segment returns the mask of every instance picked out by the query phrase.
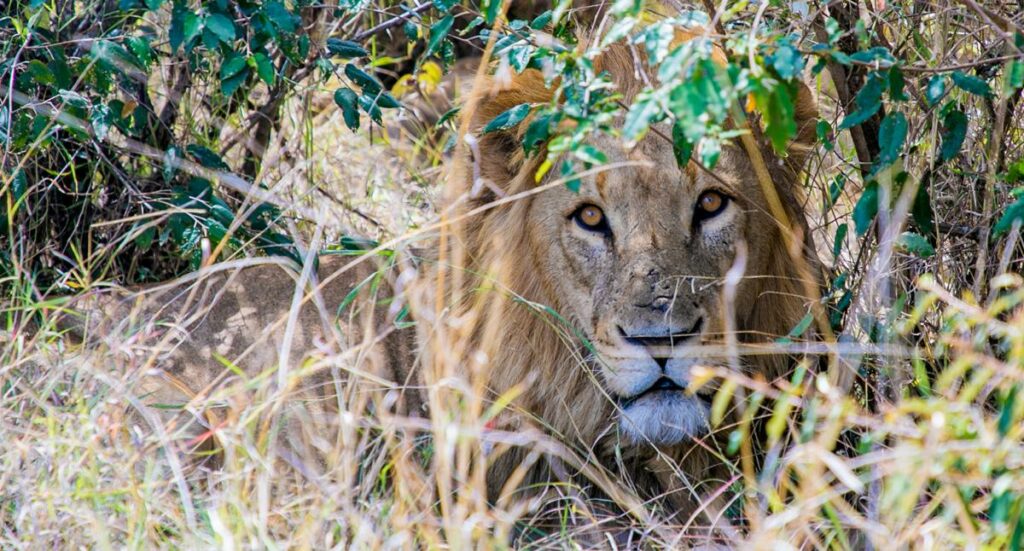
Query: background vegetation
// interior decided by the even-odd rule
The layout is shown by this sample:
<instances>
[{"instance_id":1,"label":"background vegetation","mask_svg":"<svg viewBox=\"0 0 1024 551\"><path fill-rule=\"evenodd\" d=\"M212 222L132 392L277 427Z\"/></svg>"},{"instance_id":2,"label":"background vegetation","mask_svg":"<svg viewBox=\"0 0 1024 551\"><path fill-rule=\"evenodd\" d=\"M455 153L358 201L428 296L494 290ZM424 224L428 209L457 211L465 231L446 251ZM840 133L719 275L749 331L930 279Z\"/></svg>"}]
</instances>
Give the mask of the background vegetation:
<instances>
[{"instance_id":1,"label":"background vegetation","mask_svg":"<svg viewBox=\"0 0 1024 551\"><path fill-rule=\"evenodd\" d=\"M766 143L781 151L792 136L796 82L811 83L821 106L818 143L804 186L814 241L830 275L822 298L828 314L791 381L771 384L726 373L716 403L740 409L745 421L729 430L739 449L757 416L765 418L769 449L762 466L739 461L731 491L737 531L727 538L780 548L919 547L1019 548L1024 537L1024 399L1024 332L1021 225L1024 220L1024 140L1020 102L1024 76L1024 4L1003 1L722 1L693 5L622 0L607 6L516 1L394 3L390 0L85 0L22 0L6 3L0 19L0 285L4 347L0 355L0 535L3 547L293 546L426 547L505 546L510 536L537 546L594 546L609 523L601 508L567 491L555 531L535 517L537 504L486 504L468 452L477 449L486 417L481 411L432 412L447 424L417 431L361 402L348 411L349 434L335 461L342 473L326 482L278 472L253 426L267 413L251 407L221 433L225 467L192 481L124 416L140 373L125 341L70 359L49 321L62 297L109 285L160 281L220 260L278 254L298 260L318 230L334 249L362 248L368 240L396 243L437 219L444 182L442 163L456 143L457 112L439 98L476 69L472 59L486 53L498 75L540 67L560 89L564 106L520 105L492 122L493 129L533 116L524 148L549 141L547 170L564 177L605 160L585 139L593 131L637 139L656 121L671 120L679 158L714 167L722 142L740 139L728 121L751 116ZM660 79L627 107L591 63L604 44L627 39L646 51ZM620 490L620 519L653 544L678 545L700 537ZM698 27L705 37L672 49L671 28ZM857 373L849 393L811 366ZM525 433L513 442L553 454L559 443ZM455 366L472 351L452 350L438 355ZM711 62L713 42L729 54L725 67ZM599 38L580 48L580 36Z\"/></svg>"}]
</instances>

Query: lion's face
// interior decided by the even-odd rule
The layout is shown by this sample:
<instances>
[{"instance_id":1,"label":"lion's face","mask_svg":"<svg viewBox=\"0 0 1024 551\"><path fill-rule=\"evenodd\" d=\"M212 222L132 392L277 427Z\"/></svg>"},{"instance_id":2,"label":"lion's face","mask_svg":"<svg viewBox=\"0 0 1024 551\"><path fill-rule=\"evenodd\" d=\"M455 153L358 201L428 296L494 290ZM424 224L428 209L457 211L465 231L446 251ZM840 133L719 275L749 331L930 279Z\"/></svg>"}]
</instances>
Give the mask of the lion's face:
<instances>
[{"instance_id":1,"label":"lion's face","mask_svg":"<svg viewBox=\"0 0 1024 551\"><path fill-rule=\"evenodd\" d=\"M501 312L507 328L492 349L500 351L487 383L496 395L529 381L535 381L517 402L561 434L574 434L582 443L595 444L615 430L635 445L675 446L709 433L709 403L705 395L688 391L695 365L733 365L729 358L708 353L724 349L726 326L741 343L767 342L789 333L807 313L808 293L797 265L814 266L814 253L806 241L799 262L794 261L765 197L745 147L725 144L712 174L692 163L680 169L674 155L667 123L661 123L632 148L611 136L593 136L591 143L607 155L608 164L579 178L579 193L558 185L535 193L535 175L545 154L524 157L522 145L525 124L504 131L478 134L480 155L466 158L474 188L479 177L510 195L525 193L528 197L485 212L467 231L476 271L487 272L491 261L503 270L503 284L528 300L550 306L574 325L574 333L585 337L587 366L579 366L577 350L568 350L561 335L524 308L512 304ZM782 159L766 149L761 152L794 230L807 236L806 218L799 203L799 173L815 139L816 108L810 90L798 85L794 112L798 131ZM482 90L470 127L478 129L515 105L549 103L553 93L539 71L528 69L505 85ZM628 47L613 45L598 62L610 74L627 104L643 86L636 74L635 56ZM739 359L740 368L770 380L783 374L788 360L767 355ZM476 199L481 205L496 198L485 191Z\"/></svg>"},{"instance_id":2,"label":"lion's face","mask_svg":"<svg viewBox=\"0 0 1024 551\"><path fill-rule=\"evenodd\" d=\"M526 223L542 274L555 274L546 283L561 310L593 344L595 367L606 390L620 406L619 429L631 442L673 445L708 431L709 403L704 397L686 392L694 365L715 360L696 353L701 344L721 340L724 328L723 279L735 260L738 243L743 241L750 252L745 275L757 274L766 263L764 240L775 234L768 219L754 206L765 204L748 158L740 146L726 146L713 175L692 165L683 171L677 166L670 142L652 132L634 148L626 150L611 137L594 144L608 154L611 165L625 165L582 178L578 194L561 185L543 193L531 205ZM747 312L732 312L742 318Z\"/></svg>"}]
</instances>

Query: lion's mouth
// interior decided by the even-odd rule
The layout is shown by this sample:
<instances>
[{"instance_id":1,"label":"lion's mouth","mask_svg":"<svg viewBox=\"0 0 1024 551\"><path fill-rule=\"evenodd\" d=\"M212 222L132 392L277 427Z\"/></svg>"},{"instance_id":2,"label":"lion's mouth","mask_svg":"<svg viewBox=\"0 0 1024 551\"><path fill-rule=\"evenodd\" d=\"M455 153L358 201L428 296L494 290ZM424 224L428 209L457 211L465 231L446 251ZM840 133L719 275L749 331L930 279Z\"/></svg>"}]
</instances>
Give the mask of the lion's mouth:
<instances>
[{"instance_id":1,"label":"lion's mouth","mask_svg":"<svg viewBox=\"0 0 1024 551\"><path fill-rule=\"evenodd\" d=\"M707 397L700 394L689 395L683 386L666 376L661 376L644 390L630 397L619 400L621 411L619 425L627 439L635 444L675 445L707 433L709 429L709 419L711 408L711 402Z\"/></svg>"},{"instance_id":2,"label":"lion's mouth","mask_svg":"<svg viewBox=\"0 0 1024 551\"><path fill-rule=\"evenodd\" d=\"M684 388L668 377L662 376L646 389L629 397L619 399L619 405L624 408L628 407L638 400L648 395L661 392L673 392L686 390Z\"/></svg>"}]
</instances>

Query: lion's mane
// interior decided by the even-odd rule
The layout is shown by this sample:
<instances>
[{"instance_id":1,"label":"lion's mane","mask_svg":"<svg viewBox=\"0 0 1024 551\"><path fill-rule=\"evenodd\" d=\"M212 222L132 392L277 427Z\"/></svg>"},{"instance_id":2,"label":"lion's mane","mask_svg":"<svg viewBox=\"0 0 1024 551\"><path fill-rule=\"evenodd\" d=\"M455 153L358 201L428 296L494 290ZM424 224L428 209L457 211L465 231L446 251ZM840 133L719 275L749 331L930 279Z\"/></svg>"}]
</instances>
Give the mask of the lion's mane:
<instances>
[{"instance_id":1,"label":"lion's mane","mask_svg":"<svg viewBox=\"0 0 1024 551\"><path fill-rule=\"evenodd\" d=\"M454 238L463 249L467 267L457 289L463 313L481 306L480 289L490 289L486 311L500 318L501 331L487 333L488 342L476 343L488 355L487 386L494 397L518 387L526 388L513 402L518 421L542 427L559 440L573 445L583 460L596 460L622 481L649 496L668 494L673 507L687 511L693 504L691 489L681 490L679 478L671 473L683 472L693 485L723 477L723 459L712 438L704 445L682 445L659 451L620 447L613 428L617 405L603 390L572 327L584 320L563 320L551 312L564 312L562 299L547 286L535 251L530 247L524 222L531 201L544 201L544 194L528 195L536 187L535 174L546 153L525 157L520 139L529 121L506 131L480 134L481 127L515 105L547 103L554 97L540 72L530 69L503 83L494 79L477 88L476 98L465 107L469 132L477 138L476 147L467 148L453 174L466 192L476 184L480 194L469 201L469 209L481 206L500 198L488 185L481 186L478 177L498 188L505 197L527 193L527 197L490 208L463 221ZM773 337L787 334L807 313L808 296L778 227L766 227L764 232L779 234L772 240L774 264L769 278L762 278L755 293L756 305L748 319L737 320L741 334ZM788 215L804 234L804 261L813 269L817 266L801 205L798 176L814 138L813 122L817 112L809 92L802 88L795 110L800 129L785 160L777 160L767 148L763 151ZM614 45L598 59L598 71L607 69L628 104L644 85L632 52L628 46ZM503 488L530 450L512 449L497 459L489 472L489 491L494 498L515 488ZM749 358L744 368L769 382L784 374L792 362L787 358L765 356ZM558 478L560 470L541 460L532 468L525 484Z\"/></svg>"}]
</instances>

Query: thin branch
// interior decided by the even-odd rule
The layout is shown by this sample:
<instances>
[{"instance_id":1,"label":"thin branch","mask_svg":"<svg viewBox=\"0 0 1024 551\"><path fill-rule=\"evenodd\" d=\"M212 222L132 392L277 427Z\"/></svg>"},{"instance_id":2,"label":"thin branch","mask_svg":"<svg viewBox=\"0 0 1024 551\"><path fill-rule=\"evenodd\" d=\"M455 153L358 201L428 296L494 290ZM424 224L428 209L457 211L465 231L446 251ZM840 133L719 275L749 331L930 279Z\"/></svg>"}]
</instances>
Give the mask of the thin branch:
<instances>
[{"instance_id":1,"label":"thin branch","mask_svg":"<svg viewBox=\"0 0 1024 551\"><path fill-rule=\"evenodd\" d=\"M998 172L1005 142L1005 135L1004 130L1007 111L1007 100L1006 96L1001 96L996 107L993 127L990 134L987 153L987 165L980 231L973 289L976 296L981 297L986 285L987 270L993 211L995 203L995 189L998 179Z\"/></svg>"},{"instance_id":2,"label":"thin branch","mask_svg":"<svg viewBox=\"0 0 1024 551\"><path fill-rule=\"evenodd\" d=\"M434 4L429 1L420 4L409 10L399 15L381 23L376 26L361 32L355 35L352 40L360 42L378 33L403 24L414 16L426 11Z\"/></svg>"}]
</instances>

